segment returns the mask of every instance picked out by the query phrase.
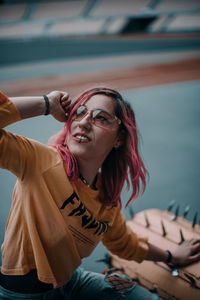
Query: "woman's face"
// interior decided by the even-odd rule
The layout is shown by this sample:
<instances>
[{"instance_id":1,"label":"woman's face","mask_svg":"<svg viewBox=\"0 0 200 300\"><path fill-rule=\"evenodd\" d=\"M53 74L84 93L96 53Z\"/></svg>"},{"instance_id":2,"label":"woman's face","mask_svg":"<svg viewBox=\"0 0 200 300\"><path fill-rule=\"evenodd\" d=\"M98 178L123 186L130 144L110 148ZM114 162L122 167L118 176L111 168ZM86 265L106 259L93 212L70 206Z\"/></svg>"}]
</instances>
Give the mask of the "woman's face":
<instances>
[{"instance_id":1,"label":"woman's face","mask_svg":"<svg viewBox=\"0 0 200 300\"><path fill-rule=\"evenodd\" d=\"M119 143L118 134L119 124L116 122L114 122L114 126L112 126L112 130L108 128L104 128L97 126L91 122L90 113L88 113L80 120L73 120L71 124L71 134L67 138L67 144L70 151L75 156L78 161L81 160L87 161L88 160L94 160L95 164L99 164L99 168L113 147L117 147ZM93 111L99 109L104 111L108 113L109 115L114 116L115 112L114 100L110 97L102 94L98 94L93 96L86 102L84 104L89 111Z\"/></svg>"}]
</instances>

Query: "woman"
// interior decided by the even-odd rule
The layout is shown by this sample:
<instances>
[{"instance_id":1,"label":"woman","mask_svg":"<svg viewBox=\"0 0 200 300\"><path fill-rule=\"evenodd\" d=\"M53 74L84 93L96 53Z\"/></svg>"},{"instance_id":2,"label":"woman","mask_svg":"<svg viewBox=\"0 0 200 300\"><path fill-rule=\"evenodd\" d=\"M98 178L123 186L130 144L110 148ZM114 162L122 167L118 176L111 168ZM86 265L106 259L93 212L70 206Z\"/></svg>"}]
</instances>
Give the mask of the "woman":
<instances>
[{"instance_id":1,"label":"woman","mask_svg":"<svg viewBox=\"0 0 200 300\"><path fill-rule=\"evenodd\" d=\"M38 142L1 130L0 135L0 166L13 172L17 177L17 182L14 189L12 206L6 227L5 238L2 247L2 257L0 299L95 299L151 299L157 299L157 295L153 294L124 278L116 277L122 282L126 281L123 289L119 291L112 280L114 275L104 275L87 272L80 268L81 259L90 255L100 240L113 253L123 258L140 262L144 259L182 265L196 261L200 259L200 242L195 240L185 243L174 251L163 250L151 244L145 239L139 237L128 228L121 212L120 195L125 182L132 187L132 194L127 204L145 190L147 172L138 151L138 136L134 113L129 104L124 101L118 92L107 88L95 88L82 93L72 104L67 93L55 91L41 97L21 97L8 99L4 94L0 94L0 120L1 128L19 120L32 117L51 114L57 120L65 123L64 129L52 139L48 147Z\"/></svg>"}]
</instances>

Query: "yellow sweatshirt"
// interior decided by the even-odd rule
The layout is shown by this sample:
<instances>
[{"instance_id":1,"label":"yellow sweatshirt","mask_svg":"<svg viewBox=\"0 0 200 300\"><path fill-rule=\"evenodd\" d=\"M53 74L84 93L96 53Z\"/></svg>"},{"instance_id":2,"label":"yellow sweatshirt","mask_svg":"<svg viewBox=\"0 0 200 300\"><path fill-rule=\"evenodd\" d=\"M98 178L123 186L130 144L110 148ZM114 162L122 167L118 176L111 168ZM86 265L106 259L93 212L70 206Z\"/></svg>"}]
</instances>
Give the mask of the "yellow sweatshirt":
<instances>
[{"instance_id":1,"label":"yellow sweatshirt","mask_svg":"<svg viewBox=\"0 0 200 300\"><path fill-rule=\"evenodd\" d=\"M98 198L98 192L89 188L80 180L76 183L70 182L66 174L61 156L57 150L33 140L0 129L0 166L16 175L17 181L14 188L12 204L6 227L4 241L2 247L2 263L1 272L6 275L24 275L32 269L37 269L39 280L46 283L52 283L55 288L64 285L71 277L76 268L81 264L81 259L90 255L101 239L107 248L115 254L123 258L140 262L146 258L148 249L147 240L137 237L127 226L119 205L113 206L103 205ZM4 94L0 93L0 128L21 120L18 110L14 105Z\"/></svg>"}]
</instances>

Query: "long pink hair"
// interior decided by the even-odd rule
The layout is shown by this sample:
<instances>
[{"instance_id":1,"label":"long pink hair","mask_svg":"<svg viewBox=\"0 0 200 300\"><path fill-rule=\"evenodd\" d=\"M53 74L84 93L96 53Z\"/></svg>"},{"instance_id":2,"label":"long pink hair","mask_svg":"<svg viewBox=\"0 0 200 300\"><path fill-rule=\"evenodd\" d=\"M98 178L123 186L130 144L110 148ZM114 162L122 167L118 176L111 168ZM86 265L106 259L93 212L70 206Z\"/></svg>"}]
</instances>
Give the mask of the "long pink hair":
<instances>
[{"instance_id":1,"label":"long pink hair","mask_svg":"<svg viewBox=\"0 0 200 300\"><path fill-rule=\"evenodd\" d=\"M115 205L118 201L121 206L121 200L120 196L125 183L126 182L128 190L132 187L132 192L130 197L126 204L126 207L135 199L140 195L144 193L146 186L146 178L148 174L138 150L138 130L136 124L135 115L129 103L125 101L117 91L107 88L93 88L82 93L71 105L70 112L68 119L62 131L57 134L50 139L49 144L50 145L57 148L63 159L65 168L67 175L71 181L78 181L80 173L79 175L78 163L74 155L70 152L65 143L66 137L70 132L70 127L74 111L83 103L90 99L94 95L99 94L103 94L112 98L115 102L115 114L121 121L119 128L119 130L123 139L123 144L118 149L113 148L103 163L98 177L98 181L101 187L101 201L110 205Z\"/></svg>"}]
</instances>

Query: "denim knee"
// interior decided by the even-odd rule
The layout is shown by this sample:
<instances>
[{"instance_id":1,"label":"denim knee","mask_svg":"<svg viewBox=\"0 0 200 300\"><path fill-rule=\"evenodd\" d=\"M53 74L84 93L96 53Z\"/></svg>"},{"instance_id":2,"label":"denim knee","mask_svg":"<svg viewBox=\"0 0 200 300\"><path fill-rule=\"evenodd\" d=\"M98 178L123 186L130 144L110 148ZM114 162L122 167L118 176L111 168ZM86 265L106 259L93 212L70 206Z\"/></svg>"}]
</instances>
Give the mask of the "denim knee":
<instances>
[{"instance_id":1,"label":"denim knee","mask_svg":"<svg viewBox=\"0 0 200 300\"><path fill-rule=\"evenodd\" d=\"M125 275L121 275L117 273L111 273L106 275L105 280L114 288L118 295L118 298L115 299L124 299L128 300L135 299L142 300L140 299L147 300L158 300L159 298L157 294L152 293L148 290L140 286L133 280L129 278Z\"/></svg>"}]
</instances>

